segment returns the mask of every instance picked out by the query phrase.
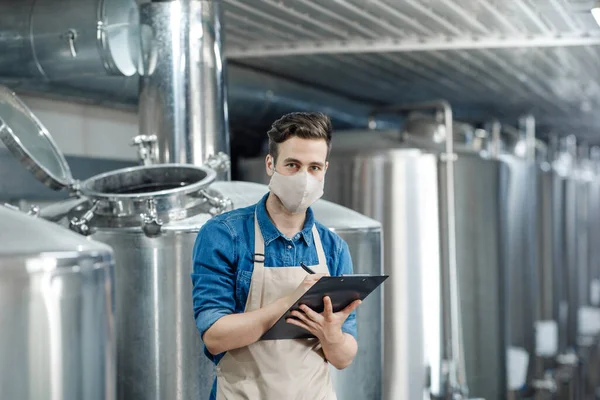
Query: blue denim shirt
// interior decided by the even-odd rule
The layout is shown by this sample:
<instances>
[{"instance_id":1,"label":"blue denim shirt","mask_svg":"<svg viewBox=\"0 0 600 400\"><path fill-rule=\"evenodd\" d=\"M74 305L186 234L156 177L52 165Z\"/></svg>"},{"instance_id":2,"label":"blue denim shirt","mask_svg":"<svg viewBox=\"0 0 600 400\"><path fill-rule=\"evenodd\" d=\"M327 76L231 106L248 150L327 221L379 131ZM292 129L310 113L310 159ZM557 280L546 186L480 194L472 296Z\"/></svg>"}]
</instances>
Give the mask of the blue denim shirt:
<instances>
[{"instance_id":1,"label":"blue denim shirt","mask_svg":"<svg viewBox=\"0 0 600 400\"><path fill-rule=\"evenodd\" d=\"M195 321L201 337L218 319L226 315L244 312L253 270L254 238L254 222L255 210L265 244L265 267L300 266L301 261L310 266L318 264L318 258L311 229L315 223L322 242L330 275L352 274L353 268L350 253L346 242L326 227L315 221L312 209L308 208L303 230L292 238L285 237L275 226L265 210L268 193L255 205L235 210L213 217L201 228L197 236L193 252L193 271L191 276L193 287L192 295ZM357 337L356 315L354 311L343 324L342 331ZM225 353L211 355L205 347L205 355L217 365Z\"/></svg>"}]
</instances>

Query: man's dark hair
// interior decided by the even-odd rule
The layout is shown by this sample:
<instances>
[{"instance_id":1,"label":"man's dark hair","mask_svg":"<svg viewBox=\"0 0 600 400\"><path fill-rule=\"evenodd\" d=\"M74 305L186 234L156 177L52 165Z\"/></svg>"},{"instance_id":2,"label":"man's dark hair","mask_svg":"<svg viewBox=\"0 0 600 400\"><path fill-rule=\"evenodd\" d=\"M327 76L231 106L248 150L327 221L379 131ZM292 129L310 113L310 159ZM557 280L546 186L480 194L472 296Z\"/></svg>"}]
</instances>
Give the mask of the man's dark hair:
<instances>
[{"instance_id":1,"label":"man's dark hair","mask_svg":"<svg viewBox=\"0 0 600 400\"><path fill-rule=\"evenodd\" d=\"M278 145L292 137L297 137L305 139L322 139L326 141L328 151L328 155L331 146L332 126L330 119L327 115L319 112L294 112L284 115L273 123L268 133L269 142L268 147L269 154L276 160L278 155Z\"/></svg>"}]
</instances>

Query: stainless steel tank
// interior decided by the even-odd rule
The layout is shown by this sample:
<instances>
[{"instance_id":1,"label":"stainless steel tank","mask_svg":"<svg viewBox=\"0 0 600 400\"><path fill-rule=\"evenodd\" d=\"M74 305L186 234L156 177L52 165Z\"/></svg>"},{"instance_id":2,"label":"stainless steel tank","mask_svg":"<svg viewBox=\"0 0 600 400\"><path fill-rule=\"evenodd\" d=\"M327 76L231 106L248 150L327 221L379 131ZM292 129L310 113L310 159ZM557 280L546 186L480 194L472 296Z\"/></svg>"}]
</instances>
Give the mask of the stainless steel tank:
<instances>
[{"instance_id":1,"label":"stainless steel tank","mask_svg":"<svg viewBox=\"0 0 600 400\"><path fill-rule=\"evenodd\" d=\"M8 128L0 137L36 176L53 188L70 187L76 198L42 211L45 217L61 222L68 221L71 229L112 246L115 256L115 288L116 296L118 399L127 400L194 400L208 396L214 377L214 366L203 354L203 347L194 322L191 291L192 250L198 230L212 215L256 203L268 190L265 185L230 182L215 182L216 172L210 168L176 164L153 165L114 171L79 182L74 182L64 159L45 129L18 98L5 89L0 94L0 119ZM381 307L382 291L370 295L358 312L359 352L352 366L334 374L337 391L343 399L379 399L381 387L382 327ZM381 228L379 223L350 210L320 200L314 207L317 219L342 236L349 244L357 273L381 274Z\"/></svg>"},{"instance_id":2,"label":"stainless steel tank","mask_svg":"<svg viewBox=\"0 0 600 400\"><path fill-rule=\"evenodd\" d=\"M0 53L4 55L0 61L0 69L7 78L28 77L39 78L38 82L73 80L109 75L120 76L132 76L137 73L138 61L140 48L139 41L140 30L138 6L135 0L23 0L16 2L0 2L0 15L5 16L0 29L3 39L0 45Z\"/></svg>"},{"instance_id":3,"label":"stainless steel tank","mask_svg":"<svg viewBox=\"0 0 600 400\"><path fill-rule=\"evenodd\" d=\"M575 320L575 343L579 358L580 384L579 388L582 398L588 398L596 395L599 386L598 369L598 350L600 330L600 309L593 305L592 299L593 283L593 271L596 267L592 265L591 254L593 227L598 222L593 219L597 216L597 198L593 198L594 182L596 178L593 163L590 157L589 147L585 144L580 144L575 148L571 148L570 154L574 155L571 173L574 189L574 198L575 227L574 231L575 268L570 270L569 279L569 287L574 292L570 299L569 309L573 309L573 313L569 313Z\"/></svg>"},{"instance_id":4,"label":"stainless steel tank","mask_svg":"<svg viewBox=\"0 0 600 400\"><path fill-rule=\"evenodd\" d=\"M326 179L325 199L349 207L382 222L384 234L384 271L391 276L385 291L384 316L384 382L383 399L410 400L431 396L443 396L444 368L461 368L447 361L449 318L450 312L442 289L447 290L449 278L444 261L444 239L449 233L445 223L447 206L444 194L447 179L443 148L449 131L444 126L420 115L414 115L408 119L403 132L374 130L337 132L334 136ZM484 149L479 132L465 124L454 124L456 158L454 188L456 207L456 250L464 358L469 396L490 399L506 399L508 393L507 354L511 324L505 320L507 307L507 261L502 258L501 238L503 218L512 218L501 205L509 203L512 211L520 206L516 185L512 191L502 191L502 181L512 179L511 170L506 162L480 158L479 151ZM240 172L245 180L265 183L263 158L240 161ZM531 304L528 299L521 298L520 308ZM522 291L512 296L527 296Z\"/></svg>"},{"instance_id":5,"label":"stainless steel tank","mask_svg":"<svg viewBox=\"0 0 600 400\"><path fill-rule=\"evenodd\" d=\"M499 183L500 189L501 262L507 282L505 317L508 331L508 353L509 387L520 396L529 396L534 389L534 381L540 376L535 376L536 346L535 328L538 321L539 280L536 270L536 211L537 207L536 188L535 141L531 146L523 131L509 126L502 127L500 152L497 157L503 167ZM517 378L517 371L527 374Z\"/></svg>"},{"instance_id":6,"label":"stainless steel tank","mask_svg":"<svg viewBox=\"0 0 600 400\"><path fill-rule=\"evenodd\" d=\"M55 224L0 206L0 399L59 400L114 400L116 396L116 379L113 259L111 250L108 246L86 239Z\"/></svg>"},{"instance_id":7,"label":"stainless steel tank","mask_svg":"<svg viewBox=\"0 0 600 400\"><path fill-rule=\"evenodd\" d=\"M589 162L588 205L588 253L589 268L588 273L589 297L587 298L590 317L597 322L595 327L592 321L592 345L589 355L590 365L588 369L587 379L588 383L588 392L597 396L600 391L600 334L599 330L600 316L600 247L596 245L600 240L600 154L600 147L592 147L590 150Z\"/></svg>"},{"instance_id":8,"label":"stainless steel tank","mask_svg":"<svg viewBox=\"0 0 600 400\"><path fill-rule=\"evenodd\" d=\"M563 192L564 180L558 172L553 159L556 153L556 145L549 146L537 140L535 160L536 164L536 272L539 292L538 307L536 311L537 319L535 328L536 338L536 360L535 365L537 377L547 377L548 390L555 389L559 395L567 391L572 379L557 371L561 366L560 360L566 353L566 316L563 311L566 304L566 299L562 297L565 292L564 286L562 257L564 250L564 220L563 215L564 201ZM548 398L545 392L546 397L536 397L544 399Z\"/></svg>"},{"instance_id":9,"label":"stainless steel tank","mask_svg":"<svg viewBox=\"0 0 600 400\"><path fill-rule=\"evenodd\" d=\"M537 369L552 374L557 386L556 399L581 399L594 393L597 386L598 331L600 320L595 303L597 295L594 281L596 274L595 259L597 251L592 244L597 234L598 218L597 184L594 166L586 148L581 148L578 156L575 138L570 136L559 140L554 136L550 142L550 150L547 159L539 158L537 181L538 195L537 220L538 244L537 271L540 276L540 299L538 312L541 320L536 327L538 360Z\"/></svg>"}]
</instances>

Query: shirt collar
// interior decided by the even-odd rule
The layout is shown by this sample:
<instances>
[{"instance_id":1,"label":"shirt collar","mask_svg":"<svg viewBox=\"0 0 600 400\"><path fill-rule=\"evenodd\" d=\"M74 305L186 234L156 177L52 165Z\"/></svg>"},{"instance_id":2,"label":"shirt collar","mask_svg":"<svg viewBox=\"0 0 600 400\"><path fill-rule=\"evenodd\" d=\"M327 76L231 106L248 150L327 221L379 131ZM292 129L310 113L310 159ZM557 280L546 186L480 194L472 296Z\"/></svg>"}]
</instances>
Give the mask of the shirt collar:
<instances>
[{"instance_id":1,"label":"shirt collar","mask_svg":"<svg viewBox=\"0 0 600 400\"><path fill-rule=\"evenodd\" d=\"M270 193L266 193L256 206L256 215L263 237L266 246L278 237L285 237L277 228L271 220L266 209L266 201ZM311 245L313 240L312 229L315 222L314 215L310 206L307 210L303 230L298 234L303 238L307 245Z\"/></svg>"}]
</instances>

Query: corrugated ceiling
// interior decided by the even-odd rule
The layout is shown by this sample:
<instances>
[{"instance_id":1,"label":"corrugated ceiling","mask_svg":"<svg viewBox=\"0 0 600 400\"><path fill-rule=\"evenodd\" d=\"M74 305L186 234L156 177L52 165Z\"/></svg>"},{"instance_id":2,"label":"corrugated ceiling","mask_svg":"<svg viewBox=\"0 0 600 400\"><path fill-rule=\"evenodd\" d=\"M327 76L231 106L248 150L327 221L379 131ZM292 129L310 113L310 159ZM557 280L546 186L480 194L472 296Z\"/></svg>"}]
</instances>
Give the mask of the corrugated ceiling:
<instances>
[{"instance_id":1,"label":"corrugated ceiling","mask_svg":"<svg viewBox=\"0 0 600 400\"><path fill-rule=\"evenodd\" d=\"M449 100L462 116L481 120L494 117L513 123L520 114L533 112L544 135L551 129L563 134L574 133L591 141L600 142L600 29L589 12L594 1L582 0L252 0L224 0L227 57L245 65L322 87L354 98L382 104L442 98Z\"/></svg>"}]
</instances>

